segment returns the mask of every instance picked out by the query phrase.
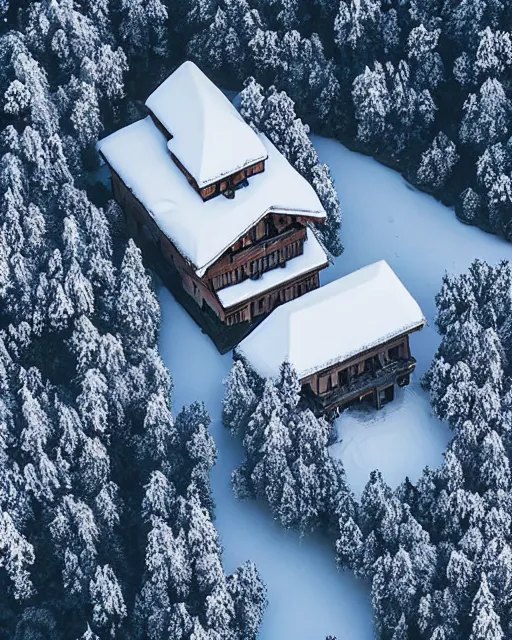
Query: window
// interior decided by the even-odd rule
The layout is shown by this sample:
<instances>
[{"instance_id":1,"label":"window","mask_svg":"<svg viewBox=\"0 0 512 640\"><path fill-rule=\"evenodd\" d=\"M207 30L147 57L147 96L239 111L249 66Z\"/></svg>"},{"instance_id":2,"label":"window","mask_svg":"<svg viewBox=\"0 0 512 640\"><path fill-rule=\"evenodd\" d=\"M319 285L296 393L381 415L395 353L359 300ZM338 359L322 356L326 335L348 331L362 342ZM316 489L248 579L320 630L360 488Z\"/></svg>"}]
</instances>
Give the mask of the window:
<instances>
[{"instance_id":1,"label":"window","mask_svg":"<svg viewBox=\"0 0 512 640\"><path fill-rule=\"evenodd\" d=\"M246 172L242 171L236 174L232 177L232 181L233 185L234 185L238 184L245 179L245 173Z\"/></svg>"},{"instance_id":2,"label":"window","mask_svg":"<svg viewBox=\"0 0 512 640\"><path fill-rule=\"evenodd\" d=\"M262 220L257 224L256 229L256 239L259 240L263 238L266 234L265 231L267 230L265 229L266 225L265 220Z\"/></svg>"},{"instance_id":3,"label":"window","mask_svg":"<svg viewBox=\"0 0 512 640\"><path fill-rule=\"evenodd\" d=\"M401 356L401 345L398 345L393 347L388 350L388 358L391 360L396 360L400 358Z\"/></svg>"},{"instance_id":4,"label":"window","mask_svg":"<svg viewBox=\"0 0 512 640\"><path fill-rule=\"evenodd\" d=\"M204 199L214 194L216 190L216 186L215 184L204 188L201 191L201 195Z\"/></svg>"},{"instance_id":5,"label":"window","mask_svg":"<svg viewBox=\"0 0 512 640\"><path fill-rule=\"evenodd\" d=\"M258 302L258 310L259 312L263 312L264 306L264 298L260 298Z\"/></svg>"},{"instance_id":6,"label":"window","mask_svg":"<svg viewBox=\"0 0 512 640\"><path fill-rule=\"evenodd\" d=\"M348 384L348 372L346 369L342 369L344 370L338 371L338 386L342 387Z\"/></svg>"},{"instance_id":7,"label":"window","mask_svg":"<svg viewBox=\"0 0 512 640\"><path fill-rule=\"evenodd\" d=\"M228 185L227 181L222 181L220 184L220 192L222 192L226 190Z\"/></svg>"}]
</instances>

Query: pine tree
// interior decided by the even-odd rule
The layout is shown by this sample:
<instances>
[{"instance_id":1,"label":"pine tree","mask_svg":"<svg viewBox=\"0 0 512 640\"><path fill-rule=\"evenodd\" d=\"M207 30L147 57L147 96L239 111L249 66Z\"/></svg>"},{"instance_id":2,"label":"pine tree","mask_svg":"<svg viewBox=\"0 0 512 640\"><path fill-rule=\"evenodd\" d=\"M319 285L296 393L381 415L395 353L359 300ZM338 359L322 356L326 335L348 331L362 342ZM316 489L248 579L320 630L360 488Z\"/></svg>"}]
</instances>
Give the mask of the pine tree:
<instances>
[{"instance_id":1,"label":"pine tree","mask_svg":"<svg viewBox=\"0 0 512 640\"><path fill-rule=\"evenodd\" d=\"M382 145L382 141L386 126L386 121L391 105L391 100L387 86L385 74L382 65L376 62L372 71L368 66L354 81L352 94L355 111L355 117L358 122L357 129L357 137L362 143L378 150Z\"/></svg>"},{"instance_id":2,"label":"pine tree","mask_svg":"<svg viewBox=\"0 0 512 640\"><path fill-rule=\"evenodd\" d=\"M500 619L494 610L494 599L489 589L485 573L482 576L480 586L473 601L471 612L472 624L471 634L469 640L501 640L505 637L500 624Z\"/></svg>"},{"instance_id":3,"label":"pine tree","mask_svg":"<svg viewBox=\"0 0 512 640\"><path fill-rule=\"evenodd\" d=\"M345 513L339 520L339 526L340 530L339 537L336 542L337 562L340 567L348 567L357 570L362 552L363 537L360 529L352 517L347 517Z\"/></svg>"},{"instance_id":4,"label":"pine tree","mask_svg":"<svg viewBox=\"0 0 512 640\"><path fill-rule=\"evenodd\" d=\"M226 388L226 390L223 400L223 419L224 425L231 429L233 435L243 434L247 425L249 418L255 407L257 402L256 396L252 387L252 382L249 377L245 366L242 360L236 360L227 378L223 381Z\"/></svg>"},{"instance_id":5,"label":"pine tree","mask_svg":"<svg viewBox=\"0 0 512 640\"><path fill-rule=\"evenodd\" d=\"M301 385L297 373L294 368L289 362L285 361L280 365L280 377L277 388L281 398L282 404L285 410L292 412L296 409L300 399Z\"/></svg>"},{"instance_id":6,"label":"pine tree","mask_svg":"<svg viewBox=\"0 0 512 640\"><path fill-rule=\"evenodd\" d=\"M120 269L116 306L116 324L128 353L135 357L148 347L154 344L159 327L160 315L157 300L151 288L149 279L145 272L140 251L131 239L127 246Z\"/></svg>"},{"instance_id":7,"label":"pine tree","mask_svg":"<svg viewBox=\"0 0 512 640\"><path fill-rule=\"evenodd\" d=\"M252 640L256 638L263 619L263 613L267 603L266 589L253 562L246 562L228 577L227 587L234 604L234 626L238 637Z\"/></svg>"},{"instance_id":8,"label":"pine tree","mask_svg":"<svg viewBox=\"0 0 512 640\"><path fill-rule=\"evenodd\" d=\"M111 637L115 635L127 613L120 585L111 567L107 564L102 567L97 566L94 578L90 583L90 594L93 607L92 619L94 624L99 628L108 632Z\"/></svg>"},{"instance_id":9,"label":"pine tree","mask_svg":"<svg viewBox=\"0 0 512 640\"><path fill-rule=\"evenodd\" d=\"M457 153L455 144L441 131L434 139L431 145L422 155L416 178L419 183L433 189L438 189L444 186L452 174L454 168L460 156Z\"/></svg>"},{"instance_id":10,"label":"pine tree","mask_svg":"<svg viewBox=\"0 0 512 640\"><path fill-rule=\"evenodd\" d=\"M505 137L508 131L508 121L510 110L510 103L500 82L494 78L488 78L481 86L478 94L470 94L463 106L464 116L461 123L459 134L462 142L473 145L476 149L485 149L488 145L496 143L501 139Z\"/></svg>"},{"instance_id":11,"label":"pine tree","mask_svg":"<svg viewBox=\"0 0 512 640\"><path fill-rule=\"evenodd\" d=\"M510 485L510 465L501 439L497 432L492 430L484 436L480 451L480 463L478 467L482 493L489 489L496 491L502 490L507 491Z\"/></svg>"},{"instance_id":12,"label":"pine tree","mask_svg":"<svg viewBox=\"0 0 512 640\"><path fill-rule=\"evenodd\" d=\"M428 90L435 89L443 79L444 73L443 61L440 55L436 50L441 32L441 29L428 30L422 23L420 25L412 29L407 40L407 51L410 62L413 82L417 90L428 89Z\"/></svg>"}]
</instances>

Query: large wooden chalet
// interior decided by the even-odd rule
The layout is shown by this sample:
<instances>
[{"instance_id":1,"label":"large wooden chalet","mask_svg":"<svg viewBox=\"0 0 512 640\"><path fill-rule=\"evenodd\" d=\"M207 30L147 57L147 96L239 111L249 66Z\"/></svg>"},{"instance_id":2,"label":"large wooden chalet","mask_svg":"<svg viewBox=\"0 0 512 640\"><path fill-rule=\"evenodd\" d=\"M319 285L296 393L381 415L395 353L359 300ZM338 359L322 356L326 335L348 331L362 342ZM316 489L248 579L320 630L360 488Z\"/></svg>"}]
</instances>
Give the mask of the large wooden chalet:
<instances>
[{"instance_id":1,"label":"large wooden chalet","mask_svg":"<svg viewBox=\"0 0 512 640\"><path fill-rule=\"evenodd\" d=\"M278 378L281 363L286 360L294 366L301 382L304 399L317 413L328 413L354 402L367 401L379 408L394 398L395 385L404 386L408 384L416 362L410 351L409 335L424 327L426 321L419 306L386 262L381 261L356 271L277 309L240 343L235 353L246 360L258 375L264 378Z\"/></svg>"},{"instance_id":2,"label":"large wooden chalet","mask_svg":"<svg viewBox=\"0 0 512 640\"><path fill-rule=\"evenodd\" d=\"M325 212L313 188L298 174L265 136L254 132L218 88L192 62L185 62L151 94L146 103L148 116L110 135L98 144L98 150L111 169L114 196L124 210L129 232L144 249L144 254L180 301L223 353L235 345L254 325L280 304L297 298L319 287L319 271L328 265L327 255L313 232L313 225L325 220Z\"/></svg>"}]
</instances>

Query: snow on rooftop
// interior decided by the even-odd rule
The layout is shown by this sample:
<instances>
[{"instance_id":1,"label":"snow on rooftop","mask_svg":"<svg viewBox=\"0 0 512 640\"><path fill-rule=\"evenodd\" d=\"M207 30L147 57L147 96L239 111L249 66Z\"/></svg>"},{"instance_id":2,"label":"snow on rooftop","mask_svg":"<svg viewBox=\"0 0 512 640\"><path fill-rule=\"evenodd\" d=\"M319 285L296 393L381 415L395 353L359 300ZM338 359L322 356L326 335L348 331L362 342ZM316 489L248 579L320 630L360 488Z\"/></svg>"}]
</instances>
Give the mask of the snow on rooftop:
<instances>
[{"instance_id":1,"label":"snow on rooftop","mask_svg":"<svg viewBox=\"0 0 512 640\"><path fill-rule=\"evenodd\" d=\"M172 160L168 151L166 139L149 116L114 133L100 141L97 146L109 164L148 211L162 231L168 236L178 249L194 266L200 277L231 245L269 212L303 215L324 219L325 212L313 188L288 162L264 135L258 136L268 155L265 171L250 178L249 186L238 190L234 199L230 200L221 195L204 202Z\"/></svg>"},{"instance_id":2,"label":"snow on rooftop","mask_svg":"<svg viewBox=\"0 0 512 640\"><path fill-rule=\"evenodd\" d=\"M238 171L267 157L266 148L258 136L243 119L233 105L200 69L192 62L186 61L163 82L147 99L146 105L173 137L168 143L169 148L196 180L200 188Z\"/></svg>"},{"instance_id":3,"label":"snow on rooftop","mask_svg":"<svg viewBox=\"0 0 512 640\"><path fill-rule=\"evenodd\" d=\"M425 324L425 319L419 306L387 263L382 260L354 272L277 308L247 337L237 347L238 352L247 358L258 374L264 377L278 377L280 364L287 359L293 366L301 379L338 362L342 362L363 351L374 347Z\"/></svg>"},{"instance_id":4,"label":"snow on rooftop","mask_svg":"<svg viewBox=\"0 0 512 640\"><path fill-rule=\"evenodd\" d=\"M301 255L289 260L283 268L274 268L255 280L248 279L238 284L231 285L216 292L222 305L226 309L262 293L308 272L328 264L328 259L324 250L312 231L307 229L307 239L304 245L304 251Z\"/></svg>"}]
</instances>

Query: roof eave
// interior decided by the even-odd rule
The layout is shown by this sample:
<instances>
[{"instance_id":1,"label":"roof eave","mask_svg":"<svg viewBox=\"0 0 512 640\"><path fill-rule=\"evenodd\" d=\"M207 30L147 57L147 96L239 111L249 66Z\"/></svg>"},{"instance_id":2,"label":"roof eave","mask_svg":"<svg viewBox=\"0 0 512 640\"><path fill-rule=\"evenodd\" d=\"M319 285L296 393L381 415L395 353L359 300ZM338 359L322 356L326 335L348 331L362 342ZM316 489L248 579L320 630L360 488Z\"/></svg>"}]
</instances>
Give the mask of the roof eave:
<instances>
[{"instance_id":1,"label":"roof eave","mask_svg":"<svg viewBox=\"0 0 512 640\"><path fill-rule=\"evenodd\" d=\"M256 219L233 239L215 256L202 266L193 265L197 276L201 278L205 275L206 271L225 253L227 249L234 244L262 219L270 213L280 213L299 216L312 217L319 220L325 220L325 210L322 214L318 212L304 210L288 209L280 207L269 207L263 214Z\"/></svg>"},{"instance_id":2,"label":"roof eave","mask_svg":"<svg viewBox=\"0 0 512 640\"><path fill-rule=\"evenodd\" d=\"M285 280L278 284L272 285L265 289L259 292L253 296L227 306L223 305L218 297L219 301L224 311L230 311L240 306L241 307L247 306L248 303L255 298L259 298L263 295L267 294L268 292L278 288L283 285L287 284L293 280L307 276L310 273L323 270L329 266L329 262L326 258L326 262L318 266L313 267L303 272L296 274L288 280Z\"/></svg>"},{"instance_id":3,"label":"roof eave","mask_svg":"<svg viewBox=\"0 0 512 640\"><path fill-rule=\"evenodd\" d=\"M403 335L412 333L425 327L428 321L423 317L422 321L406 325L399 330L383 337L377 341L364 346L364 348L356 350L347 355L335 357L319 365L297 372L300 381L301 380L331 367L337 364L342 364L347 362L352 359L357 355L373 349L378 346L382 345Z\"/></svg>"}]
</instances>

